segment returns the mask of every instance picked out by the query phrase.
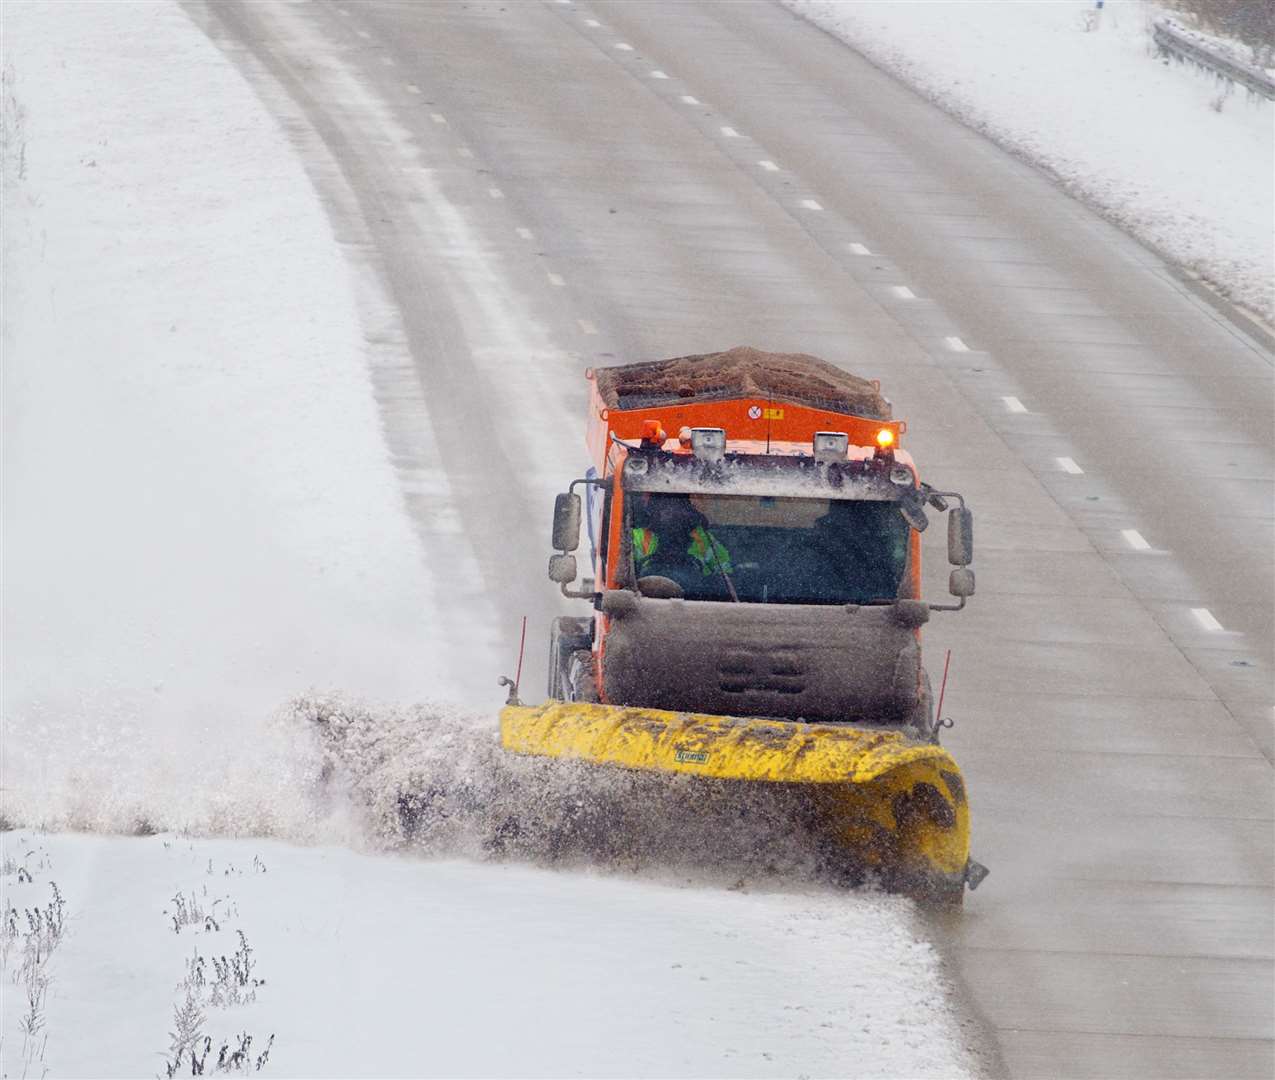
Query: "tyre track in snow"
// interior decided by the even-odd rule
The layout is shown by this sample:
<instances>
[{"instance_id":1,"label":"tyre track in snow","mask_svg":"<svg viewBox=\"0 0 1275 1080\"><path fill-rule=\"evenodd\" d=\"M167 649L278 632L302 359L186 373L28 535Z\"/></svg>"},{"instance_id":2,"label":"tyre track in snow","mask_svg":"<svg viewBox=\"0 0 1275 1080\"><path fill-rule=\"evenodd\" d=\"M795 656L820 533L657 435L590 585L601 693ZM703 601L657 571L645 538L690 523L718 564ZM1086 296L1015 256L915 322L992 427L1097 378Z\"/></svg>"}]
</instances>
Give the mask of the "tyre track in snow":
<instances>
[{"instance_id":1,"label":"tyre track in snow","mask_svg":"<svg viewBox=\"0 0 1275 1080\"><path fill-rule=\"evenodd\" d=\"M529 615L528 685L542 682L541 642L558 607L543 581L548 495L575 463L559 438L545 439L540 422L547 393L556 413L563 398L584 397L574 378L585 364L547 335L489 247L468 223L472 207L459 208L444 190L450 179L438 159L464 160L442 114L430 111L413 131L401 124L393 102L421 105L418 86L395 79L397 94L378 97L375 89L364 89L358 54L349 57L339 16L330 5L297 12L286 7L227 3L187 7L248 75L269 107L294 114L290 127L342 240L368 265L383 294L363 296L371 343L390 355L389 376L377 380L378 401L408 507L440 592L438 610L421 618L445 618L451 630L459 681L471 703L482 706L500 701L494 677L516 660L519 616ZM418 489L413 467L425 463L423 490ZM427 467L441 464L442 487Z\"/></svg>"}]
</instances>

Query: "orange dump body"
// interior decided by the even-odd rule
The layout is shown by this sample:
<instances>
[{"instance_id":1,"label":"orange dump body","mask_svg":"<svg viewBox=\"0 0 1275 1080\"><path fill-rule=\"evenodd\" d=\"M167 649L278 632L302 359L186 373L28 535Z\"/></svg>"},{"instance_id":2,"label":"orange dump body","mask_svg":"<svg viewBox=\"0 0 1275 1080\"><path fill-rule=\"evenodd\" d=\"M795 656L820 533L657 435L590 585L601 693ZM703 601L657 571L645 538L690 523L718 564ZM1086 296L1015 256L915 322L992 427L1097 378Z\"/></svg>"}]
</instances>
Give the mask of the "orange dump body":
<instances>
[{"instance_id":1,"label":"orange dump body","mask_svg":"<svg viewBox=\"0 0 1275 1080\"><path fill-rule=\"evenodd\" d=\"M688 400L683 403L628 409L608 408L598 390L596 376L590 371L587 442L591 459L600 476L606 474L606 458L611 447L609 435L634 443L642 437L644 421L657 420L673 441L683 427L711 427L724 429L731 448L743 440L771 446L770 452L779 453L776 443L786 442L799 445L808 453L816 431L846 432L851 446L875 447L878 432L884 428L892 431L896 449L907 425L902 421L865 418L774 399L741 397L724 400Z\"/></svg>"}]
</instances>

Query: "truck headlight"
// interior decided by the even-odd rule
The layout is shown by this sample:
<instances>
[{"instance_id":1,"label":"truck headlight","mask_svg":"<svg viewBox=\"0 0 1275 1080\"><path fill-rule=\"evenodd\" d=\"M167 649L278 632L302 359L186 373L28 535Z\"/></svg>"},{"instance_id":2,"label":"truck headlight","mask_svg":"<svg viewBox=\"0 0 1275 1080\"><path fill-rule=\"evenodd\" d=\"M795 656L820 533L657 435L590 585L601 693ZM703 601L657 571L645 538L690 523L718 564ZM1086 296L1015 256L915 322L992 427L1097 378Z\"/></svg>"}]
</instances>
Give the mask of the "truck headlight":
<instances>
[{"instance_id":1,"label":"truck headlight","mask_svg":"<svg viewBox=\"0 0 1275 1080\"><path fill-rule=\"evenodd\" d=\"M691 443L693 456L701 461L716 462L723 460L726 447L726 432L720 428L696 427L691 429Z\"/></svg>"},{"instance_id":2,"label":"truck headlight","mask_svg":"<svg viewBox=\"0 0 1275 1080\"><path fill-rule=\"evenodd\" d=\"M846 459L848 448L848 433L827 431L819 431L814 434L812 447L815 460L821 462L842 461Z\"/></svg>"}]
</instances>

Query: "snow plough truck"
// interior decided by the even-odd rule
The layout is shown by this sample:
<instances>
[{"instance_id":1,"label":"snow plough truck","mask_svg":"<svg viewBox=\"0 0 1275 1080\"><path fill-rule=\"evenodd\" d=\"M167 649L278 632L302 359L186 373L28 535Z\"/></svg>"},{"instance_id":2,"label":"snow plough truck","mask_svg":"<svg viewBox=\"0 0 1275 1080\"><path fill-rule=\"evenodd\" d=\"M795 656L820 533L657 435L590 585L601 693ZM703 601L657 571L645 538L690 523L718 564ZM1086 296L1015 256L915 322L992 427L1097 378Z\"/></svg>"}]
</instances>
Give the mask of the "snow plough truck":
<instances>
[{"instance_id":1,"label":"snow plough truck","mask_svg":"<svg viewBox=\"0 0 1275 1080\"><path fill-rule=\"evenodd\" d=\"M870 880L913 895L954 904L987 873L969 853L970 809L960 768L938 741L942 727L921 652L921 629L932 611L959 611L974 592L972 516L961 494L931 489L900 442L906 430L878 386L812 356L736 348L725 352L591 369L586 440L592 465L555 501L549 576L566 597L590 603L592 614L557 618L551 626L547 701L524 706L512 681L501 719L501 745L510 752L723 780L790 785L813 807L822 839L851 881ZM921 532L928 524L927 509L948 515L949 603L921 599ZM577 583L583 523L590 569Z\"/></svg>"}]
</instances>

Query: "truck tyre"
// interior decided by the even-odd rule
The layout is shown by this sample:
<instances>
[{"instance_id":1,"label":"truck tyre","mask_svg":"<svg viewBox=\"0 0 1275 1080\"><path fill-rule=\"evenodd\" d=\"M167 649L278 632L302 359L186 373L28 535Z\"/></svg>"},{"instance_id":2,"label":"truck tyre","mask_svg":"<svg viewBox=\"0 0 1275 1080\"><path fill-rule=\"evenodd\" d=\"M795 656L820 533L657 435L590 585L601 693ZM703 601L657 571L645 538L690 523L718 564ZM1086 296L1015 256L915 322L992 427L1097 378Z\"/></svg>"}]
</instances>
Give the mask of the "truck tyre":
<instances>
[{"instance_id":1,"label":"truck tyre","mask_svg":"<svg viewBox=\"0 0 1275 1080\"><path fill-rule=\"evenodd\" d=\"M582 649L589 650L592 641L593 623L592 618L568 617L556 617L551 624L548 671L548 697L557 700L570 700L569 695L568 669L573 655Z\"/></svg>"},{"instance_id":2,"label":"truck tyre","mask_svg":"<svg viewBox=\"0 0 1275 1080\"><path fill-rule=\"evenodd\" d=\"M576 702L597 703L599 699L593 653L587 647L574 653L569 660L567 682L568 700Z\"/></svg>"}]
</instances>

